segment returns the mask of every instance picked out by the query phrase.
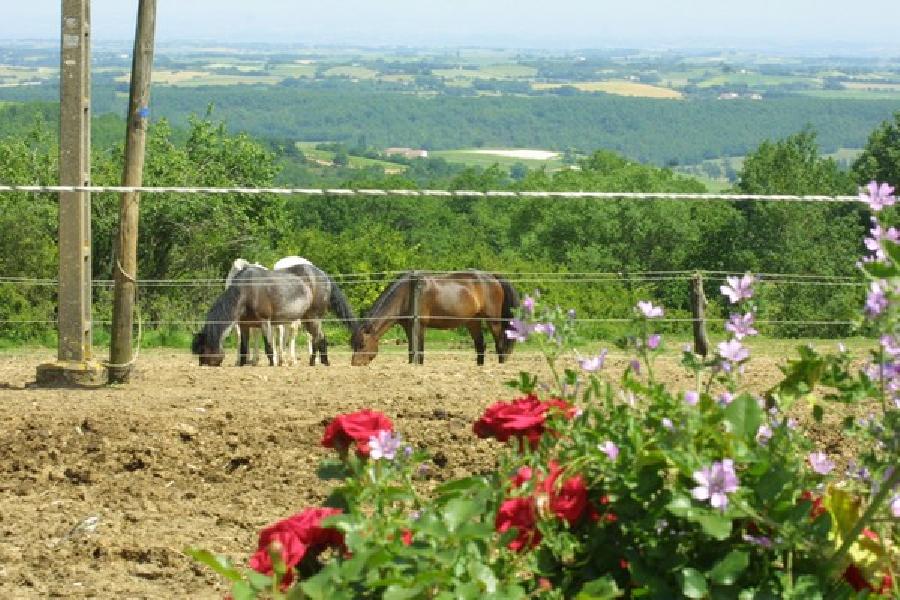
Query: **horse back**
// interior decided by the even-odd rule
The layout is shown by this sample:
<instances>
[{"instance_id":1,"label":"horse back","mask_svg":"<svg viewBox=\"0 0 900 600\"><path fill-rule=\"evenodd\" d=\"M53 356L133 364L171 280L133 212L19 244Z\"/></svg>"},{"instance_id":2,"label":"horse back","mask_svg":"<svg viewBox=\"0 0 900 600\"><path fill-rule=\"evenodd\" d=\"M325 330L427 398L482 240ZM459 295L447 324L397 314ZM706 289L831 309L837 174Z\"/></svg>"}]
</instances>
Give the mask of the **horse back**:
<instances>
[{"instance_id":1,"label":"horse back","mask_svg":"<svg viewBox=\"0 0 900 600\"><path fill-rule=\"evenodd\" d=\"M477 271L463 271L436 276L426 277L426 283L420 308L422 315L439 321L440 317L453 317L442 325L448 327L456 327L464 324L464 319L499 318L502 309L503 293L501 285L493 275ZM433 322L432 326L441 326Z\"/></svg>"}]
</instances>

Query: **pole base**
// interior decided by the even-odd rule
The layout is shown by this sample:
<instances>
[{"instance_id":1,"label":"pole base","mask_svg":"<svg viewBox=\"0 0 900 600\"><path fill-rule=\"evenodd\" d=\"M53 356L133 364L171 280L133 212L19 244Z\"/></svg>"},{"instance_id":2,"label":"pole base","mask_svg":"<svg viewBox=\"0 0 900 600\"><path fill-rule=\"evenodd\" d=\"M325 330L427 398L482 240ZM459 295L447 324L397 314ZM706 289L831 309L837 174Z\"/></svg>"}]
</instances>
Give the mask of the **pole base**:
<instances>
[{"instance_id":1,"label":"pole base","mask_svg":"<svg viewBox=\"0 0 900 600\"><path fill-rule=\"evenodd\" d=\"M106 383L105 370L99 363L74 361L57 361L57 362L38 365L36 375L36 385L46 387L100 387Z\"/></svg>"}]
</instances>

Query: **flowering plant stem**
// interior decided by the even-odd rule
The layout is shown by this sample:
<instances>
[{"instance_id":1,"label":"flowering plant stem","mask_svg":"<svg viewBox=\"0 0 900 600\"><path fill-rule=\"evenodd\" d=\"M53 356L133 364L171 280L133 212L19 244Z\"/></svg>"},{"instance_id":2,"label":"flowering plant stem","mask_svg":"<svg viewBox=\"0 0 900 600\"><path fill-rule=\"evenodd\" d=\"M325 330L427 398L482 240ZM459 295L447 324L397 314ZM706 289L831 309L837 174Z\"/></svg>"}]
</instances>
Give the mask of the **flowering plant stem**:
<instances>
[{"instance_id":1,"label":"flowering plant stem","mask_svg":"<svg viewBox=\"0 0 900 600\"><path fill-rule=\"evenodd\" d=\"M826 571L832 571L840 576L840 571L835 570L847 554L854 543L856 543L866 525L871 522L875 514L891 493L894 487L900 483L900 469L894 469L889 478L883 484L870 503L867 509L854 525L850 532L844 539L842 544L834 556L830 559L826 565Z\"/></svg>"}]
</instances>

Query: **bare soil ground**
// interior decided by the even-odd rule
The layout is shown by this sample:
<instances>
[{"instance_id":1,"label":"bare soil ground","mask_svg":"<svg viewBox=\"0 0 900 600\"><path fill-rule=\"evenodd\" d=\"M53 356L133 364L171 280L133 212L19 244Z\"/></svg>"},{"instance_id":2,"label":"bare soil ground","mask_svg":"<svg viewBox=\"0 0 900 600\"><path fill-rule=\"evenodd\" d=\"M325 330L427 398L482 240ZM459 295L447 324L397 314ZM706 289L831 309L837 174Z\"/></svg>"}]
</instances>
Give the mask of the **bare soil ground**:
<instances>
[{"instance_id":1,"label":"bare soil ground","mask_svg":"<svg viewBox=\"0 0 900 600\"><path fill-rule=\"evenodd\" d=\"M476 367L472 354L426 356L426 366L412 367L398 354L379 356L369 367L352 368L346 355L335 357L333 367L234 368L200 369L190 355L176 351L144 352L132 385L91 390L52 390L31 387L36 365L52 358L47 351L0 355L0 598L222 598L224 589L217 578L184 556L181 549L193 544L244 561L254 547L258 530L270 522L322 501L329 491L315 477L315 467L326 451L318 445L325 422L335 414L370 407L387 413L406 438L429 449L435 458L434 479L442 480L492 468L497 446L472 435L471 424L490 402L513 397L503 384L523 369L544 370L536 357L517 354L509 364ZM778 377L775 358L756 358L748 375L751 388L768 388ZM835 453L842 449L835 421L809 429L820 446ZM659 365L661 376L678 387L688 387L689 379L673 359ZM625 366L625 360L613 360L609 368L617 376ZM96 517L96 528L78 526Z\"/></svg>"}]
</instances>

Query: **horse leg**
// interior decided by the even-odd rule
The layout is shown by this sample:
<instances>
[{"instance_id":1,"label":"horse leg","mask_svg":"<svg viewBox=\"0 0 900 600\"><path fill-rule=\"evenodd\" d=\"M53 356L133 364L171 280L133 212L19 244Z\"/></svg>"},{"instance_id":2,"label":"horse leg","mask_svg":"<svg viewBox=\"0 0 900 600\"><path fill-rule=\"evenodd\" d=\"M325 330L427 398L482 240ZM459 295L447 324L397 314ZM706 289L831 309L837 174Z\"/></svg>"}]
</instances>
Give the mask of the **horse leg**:
<instances>
[{"instance_id":1,"label":"horse leg","mask_svg":"<svg viewBox=\"0 0 900 600\"><path fill-rule=\"evenodd\" d=\"M274 335L274 329L271 323L267 321L261 322L261 326L266 355L268 358L270 366L276 366L278 358Z\"/></svg>"},{"instance_id":2,"label":"horse leg","mask_svg":"<svg viewBox=\"0 0 900 600\"><path fill-rule=\"evenodd\" d=\"M259 364L260 358L260 350L259 345L261 332L259 332L256 327L249 329L249 336L251 339L253 347L252 354L250 359L250 363L255 366Z\"/></svg>"},{"instance_id":3,"label":"horse leg","mask_svg":"<svg viewBox=\"0 0 900 600\"><path fill-rule=\"evenodd\" d=\"M477 365L482 366L484 365L486 345L485 344L484 333L480 321L474 321L468 325L469 332L474 342L476 351L476 359Z\"/></svg>"},{"instance_id":4,"label":"horse leg","mask_svg":"<svg viewBox=\"0 0 900 600\"><path fill-rule=\"evenodd\" d=\"M290 324L289 329L289 348L290 356L289 361L292 366L297 364L296 341L299 330L299 322L295 321Z\"/></svg>"},{"instance_id":5,"label":"horse leg","mask_svg":"<svg viewBox=\"0 0 900 600\"><path fill-rule=\"evenodd\" d=\"M327 339L322 328L320 321L315 321L316 327L318 334L318 348L320 360L320 364L326 366L330 365L327 352Z\"/></svg>"},{"instance_id":6,"label":"horse leg","mask_svg":"<svg viewBox=\"0 0 900 600\"><path fill-rule=\"evenodd\" d=\"M250 336L250 327L242 324L238 326L239 347L238 354L238 366L245 366L248 364L248 360Z\"/></svg>"},{"instance_id":7,"label":"horse leg","mask_svg":"<svg viewBox=\"0 0 900 600\"><path fill-rule=\"evenodd\" d=\"M308 320L303 323L308 335L309 351L310 355L309 362L310 367L315 365L315 357L318 352L321 364L326 366L329 364L327 354L327 345L325 342L325 337L321 327L321 322L317 320Z\"/></svg>"},{"instance_id":8,"label":"horse leg","mask_svg":"<svg viewBox=\"0 0 900 600\"><path fill-rule=\"evenodd\" d=\"M501 364L505 363L508 356L505 350L505 341L504 337L505 333L501 322L497 321L492 321L489 326L495 345L495 349L498 356L498 360Z\"/></svg>"},{"instance_id":9,"label":"horse leg","mask_svg":"<svg viewBox=\"0 0 900 600\"><path fill-rule=\"evenodd\" d=\"M425 327L420 325L418 340L418 351L417 364L424 364L424 355L425 333Z\"/></svg>"},{"instance_id":10,"label":"horse leg","mask_svg":"<svg viewBox=\"0 0 900 600\"><path fill-rule=\"evenodd\" d=\"M412 336L412 328L411 321L408 320L401 323L408 341L408 360L409 364L414 364L416 359L415 345Z\"/></svg>"}]
</instances>

